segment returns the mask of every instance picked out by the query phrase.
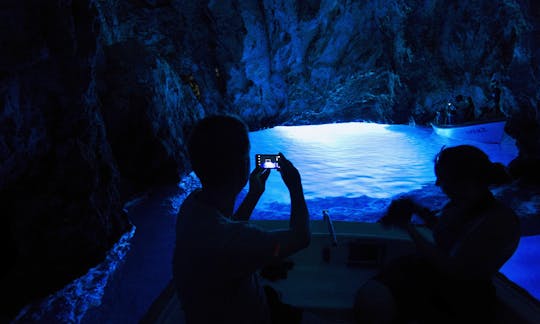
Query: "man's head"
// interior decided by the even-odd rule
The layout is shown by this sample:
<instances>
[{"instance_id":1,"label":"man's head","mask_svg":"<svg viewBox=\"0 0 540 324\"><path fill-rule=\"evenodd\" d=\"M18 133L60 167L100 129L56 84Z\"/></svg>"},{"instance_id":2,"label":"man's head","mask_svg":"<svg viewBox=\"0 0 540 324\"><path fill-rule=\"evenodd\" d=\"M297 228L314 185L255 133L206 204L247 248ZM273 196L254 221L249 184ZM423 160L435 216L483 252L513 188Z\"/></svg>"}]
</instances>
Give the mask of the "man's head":
<instances>
[{"instance_id":1,"label":"man's head","mask_svg":"<svg viewBox=\"0 0 540 324\"><path fill-rule=\"evenodd\" d=\"M248 134L248 129L245 123L237 117L229 115L217 115L204 118L197 123L191 133L188 143L188 151L191 164L194 171L200 180L204 188L213 187L224 187L239 192L246 184L249 176L250 162L249 154L250 146Z\"/></svg>"}]
</instances>

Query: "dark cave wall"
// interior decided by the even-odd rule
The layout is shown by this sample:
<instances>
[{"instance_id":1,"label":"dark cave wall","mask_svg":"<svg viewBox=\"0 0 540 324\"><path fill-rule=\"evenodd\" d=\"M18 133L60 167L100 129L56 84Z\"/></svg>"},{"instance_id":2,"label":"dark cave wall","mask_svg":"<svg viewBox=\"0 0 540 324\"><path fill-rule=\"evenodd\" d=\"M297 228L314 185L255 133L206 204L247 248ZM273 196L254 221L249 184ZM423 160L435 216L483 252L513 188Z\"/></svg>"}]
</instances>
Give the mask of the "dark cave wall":
<instances>
[{"instance_id":1,"label":"dark cave wall","mask_svg":"<svg viewBox=\"0 0 540 324\"><path fill-rule=\"evenodd\" d=\"M418 124L429 124L437 111L458 95L471 96L477 111L492 104L490 84L494 75L501 80L502 106L510 118L508 132L519 141L525 156L538 158L540 147L538 131L540 91L538 85L540 52L538 48L540 12L537 2L512 0L462 2L456 1L387 1L383 7L379 1L214 1L123 1L96 0L106 45L121 48L125 42L136 43L146 51L147 56L166 63L171 75L179 85L184 111L192 111L180 126L186 134L194 115L222 112L233 112L242 116L254 130L279 124L292 125L366 120L389 123L406 123L413 120ZM167 93L161 84L150 77L138 79L139 86ZM123 59L130 62L130 69L138 69L148 61L127 52ZM107 92L114 91L109 85Z\"/></svg>"},{"instance_id":2,"label":"dark cave wall","mask_svg":"<svg viewBox=\"0 0 540 324\"><path fill-rule=\"evenodd\" d=\"M66 284L103 260L106 252L129 227L129 222L121 210L118 188L119 174L108 144L96 94L94 74L97 42L94 20L96 12L87 1L68 2L18 1L6 1L0 7L2 49L0 53L0 192L2 208L2 249L5 265L2 269L1 281L5 298L0 319L22 306L31 299L41 297Z\"/></svg>"},{"instance_id":3,"label":"dark cave wall","mask_svg":"<svg viewBox=\"0 0 540 324\"><path fill-rule=\"evenodd\" d=\"M413 120L418 124L428 124L440 108L459 94L472 97L478 114L482 107L490 105L491 96L490 81L495 74L501 81L503 109L510 115L520 114L524 110L530 111L537 121L540 94L538 83L538 32L539 10L536 2L511 0L463 2L451 1L387 1L383 7L378 1L224 1L161 1L158 5L148 1L125 1L120 4L112 1L96 0L107 42L113 44L128 40L139 43L153 55L166 62L181 81L184 96L188 101L187 111L200 104L206 113L228 111L241 115L253 129L281 124L306 124L363 120L391 123L406 123ZM147 88L161 88L148 78Z\"/></svg>"},{"instance_id":4,"label":"dark cave wall","mask_svg":"<svg viewBox=\"0 0 540 324\"><path fill-rule=\"evenodd\" d=\"M140 43L131 40L127 40L104 47L104 68L97 74L99 87L97 92L100 99L102 113L109 143L123 180L121 187L125 194L144 190L154 185L178 182L181 174L189 164L185 157L184 140L187 136L188 126L205 114L204 110L191 93L190 87L182 83L181 78L165 60L158 58Z\"/></svg>"},{"instance_id":5,"label":"dark cave wall","mask_svg":"<svg viewBox=\"0 0 540 324\"><path fill-rule=\"evenodd\" d=\"M229 0L225 1L139 0L23 1L7 0L0 5L0 43L5 50L0 52L0 193L5 224L2 245L11 265L2 272L2 281L13 296L10 306L14 309L65 284L101 260L110 246L131 226L120 205L133 194L159 184L174 183L190 169L186 158L185 140L193 123L208 113L231 112L241 115L253 130L270 126L365 120L390 123L429 123L435 111L458 94L471 95L477 108L489 104L491 79L494 74L501 76L503 107L509 116L508 131L517 141L521 156L513 163L515 175L539 183L537 167L540 153L539 103L540 99L540 5L534 0L428 1L330 1Z\"/></svg>"},{"instance_id":6,"label":"dark cave wall","mask_svg":"<svg viewBox=\"0 0 540 324\"><path fill-rule=\"evenodd\" d=\"M180 34L187 40L183 48L188 57L185 67L202 85L205 93L224 93L211 68L218 67L225 76L226 96L213 101L217 107L225 106L245 117L254 127L267 126L277 123L308 123L362 120L397 123L407 122L413 116L419 124L431 120L433 111L458 94L471 95L477 107L487 104L490 94L489 84L493 74L499 74L503 78L505 107L510 110L517 107L516 97L521 96L523 89L517 85L524 79L511 73L518 64L529 76L538 75L533 61L535 46L524 41L534 30L534 8L514 1L482 1L470 3L450 1L391 1L382 6L376 1L359 2L283 1L228 1L191 4L187 1L172 1L171 7L179 8L185 26ZM537 88L528 90L526 97L538 97ZM195 49L189 44L199 44Z\"/></svg>"}]
</instances>

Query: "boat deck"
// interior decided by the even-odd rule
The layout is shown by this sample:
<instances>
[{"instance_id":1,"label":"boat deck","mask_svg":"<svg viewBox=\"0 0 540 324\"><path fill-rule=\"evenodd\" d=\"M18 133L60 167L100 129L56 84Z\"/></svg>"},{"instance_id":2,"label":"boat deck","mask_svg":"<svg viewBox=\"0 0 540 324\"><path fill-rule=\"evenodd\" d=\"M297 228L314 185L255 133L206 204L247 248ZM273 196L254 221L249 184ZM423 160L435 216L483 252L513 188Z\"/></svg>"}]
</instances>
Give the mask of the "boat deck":
<instances>
[{"instance_id":1,"label":"boat deck","mask_svg":"<svg viewBox=\"0 0 540 324\"><path fill-rule=\"evenodd\" d=\"M397 256L409 253L414 247L408 236L400 230L390 230L383 228L380 224L368 223L333 222L337 244L333 245L333 239L328 230L328 225L322 221L312 221L312 240L310 246L289 258L295 263L293 269L289 271L287 279L263 282L272 286L281 293L283 301L305 309L304 323L353 323L352 308L356 292L361 285L373 276L381 265ZM540 318L540 306L536 300L501 274L495 278L495 282L500 302L498 318L501 323L537 323ZM156 300L141 323L183 323L183 316L180 305L171 282ZM288 221L255 221L262 227L270 229L288 227ZM429 231L421 229L427 236Z\"/></svg>"}]
</instances>

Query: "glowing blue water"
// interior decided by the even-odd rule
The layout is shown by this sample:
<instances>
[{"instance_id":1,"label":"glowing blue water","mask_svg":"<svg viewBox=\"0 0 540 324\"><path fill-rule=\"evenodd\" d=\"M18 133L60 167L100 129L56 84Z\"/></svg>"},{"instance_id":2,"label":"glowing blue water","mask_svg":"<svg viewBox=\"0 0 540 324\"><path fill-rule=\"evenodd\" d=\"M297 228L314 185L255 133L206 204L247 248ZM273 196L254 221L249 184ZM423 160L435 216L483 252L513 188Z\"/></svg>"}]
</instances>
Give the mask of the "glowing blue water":
<instances>
[{"instance_id":1,"label":"glowing blue water","mask_svg":"<svg viewBox=\"0 0 540 324\"><path fill-rule=\"evenodd\" d=\"M323 210L328 210L333 219L353 221L375 221L381 216L393 197L405 193L414 195L428 207L441 207L447 199L434 184L433 159L443 145L452 146L463 144L475 145L487 153L491 160L507 165L518 154L514 141L506 135L500 144L487 144L442 138L434 134L431 128L400 125L388 125L364 123L347 123L310 126L278 127L250 133L251 155L282 152L297 168L301 173L306 199L312 218L321 218ZM540 300L540 279L535 270L540 268L540 235L523 238L517 251L500 271L523 288ZM290 210L288 193L278 173L273 170L267 183L265 192L253 214L253 219L288 219ZM240 198L248 191L246 186Z\"/></svg>"},{"instance_id":2,"label":"glowing blue water","mask_svg":"<svg viewBox=\"0 0 540 324\"><path fill-rule=\"evenodd\" d=\"M493 161L507 164L518 154L513 139L506 137L501 144L486 144L453 140L435 135L431 128L369 123L343 123L336 124L284 127L278 127L250 133L251 155L258 153L273 153L282 152L297 168L301 174L306 198L313 218L319 218L323 209L330 210L333 218L343 220L356 220L369 221L379 217L382 211L393 196L422 188L435 195L435 201L430 201L430 205L443 204L445 198L433 184L435 180L433 169L433 159L443 145L450 146L461 144L471 144L477 146L486 152ZM272 171L264 193L253 215L254 219L285 219L289 216L288 193L278 172Z\"/></svg>"},{"instance_id":3,"label":"glowing blue water","mask_svg":"<svg viewBox=\"0 0 540 324\"><path fill-rule=\"evenodd\" d=\"M311 126L279 127L250 133L252 157L257 153L282 153L293 162L301 174L311 218L321 218L323 208L329 211L333 219L355 221L376 221L382 214L393 196L405 193L412 194L431 207L442 206L447 199L434 184L433 158L443 145L473 144L485 151L492 160L506 164L516 156L517 150L512 139L507 137L498 145L451 140L434 135L430 128L399 125L387 125L364 123L348 123ZM109 301L118 305L99 306L103 303L104 288L120 264L124 264L134 233L134 228L110 252L106 261L59 292L37 305L30 305L21 315L18 322L48 323L52 322L79 323L89 309L104 308L104 312L115 310L114 314L101 314L102 318L108 318L110 323L125 323L137 321L134 310L128 309L117 299L136 290L142 304L149 305L157 295L143 296L148 289L122 288ZM170 219L187 194L200 184L192 173L179 183L184 193L175 197L167 196L166 200L171 199L171 211L164 215L158 214L138 220L152 223L141 223L137 232L150 231L149 237L158 237L166 242L139 242L147 248L154 245L158 246L156 259L163 262L144 263L134 262L136 267L147 266L149 273L154 273L159 266L169 271L172 251L163 246L173 246L174 231L170 221L165 222L156 229L157 218ZM540 279L535 270L540 268L540 236L530 236L522 239L517 252L501 271L540 300ZM253 214L253 219L288 219L290 210L288 194L278 172L272 171L265 192ZM131 285L156 285L156 291L162 290L166 277L152 280L134 280ZM247 186L240 195L239 201L247 191ZM155 206L151 205L150 210L156 210ZM133 271L126 268L120 271Z\"/></svg>"}]
</instances>

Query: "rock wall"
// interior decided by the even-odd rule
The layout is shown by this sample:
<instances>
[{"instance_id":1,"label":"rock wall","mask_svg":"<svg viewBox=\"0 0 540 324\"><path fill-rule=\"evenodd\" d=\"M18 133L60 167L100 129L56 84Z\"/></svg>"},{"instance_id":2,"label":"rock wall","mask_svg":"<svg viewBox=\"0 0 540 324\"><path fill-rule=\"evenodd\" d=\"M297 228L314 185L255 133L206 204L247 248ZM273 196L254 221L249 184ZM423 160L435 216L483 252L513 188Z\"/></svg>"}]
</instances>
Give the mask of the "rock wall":
<instances>
[{"instance_id":1,"label":"rock wall","mask_svg":"<svg viewBox=\"0 0 540 324\"><path fill-rule=\"evenodd\" d=\"M243 116L253 130L280 124L290 125L369 120L377 122L427 124L434 118L436 112L460 95L471 97L478 116L485 107L493 105L493 81L497 80L501 93L501 106L508 116L529 116L524 118L513 118L508 132L518 139L535 137L533 148L540 148L534 131L521 135L522 120L531 118L538 126L540 93L538 84L540 52L538 48L540 11L536 2L528 0L508 0L464 2L435 0L431 1L323 1L237 0L215 1L128 1L121 4L107 0L96 0L108 44L120 44L126 40L140 44L152 55L167 63L181 81L186 111L200 104L205 113L233 112ZM161 87L147 77L145 88Z\"/></svg>"},{"instance_id":2,"label":"rock wall","mask_svg":"<svg viewBox=\"0 0 540 324\"><path fill-rule=\"evenodd\" d=\"M101 261L110 247L130 225L121 208L118 189L119 174L107 141L96 93L94 74L97 41L94 23L96 13L86 1L69 2L17 1L5 1L0 7L2 49L0 53L0 192L2 210L2 253L4 260L1 276L4 297L1 318L9 317L28 301L45 296L79 276Z\"/></svg>"},{"instance_id":3,"label":"rock wall","mask_svg":"<svg viewBox=\"0 0 540 324\"><path fill-rule=\"evenodd\" d=\"M276 1L230 1L204 1L194 4L189 1L171 1L169 7L180 14L176 27L182 39L180 55L174 59L183 61L181 69L195 78L202 88L204 106L225 107L242 115L256 128L281 123L293 124L358 120L403 123L413 117L419 124L430 121L435 111L459 94L471 97L478 108L489 103L491 78L496 74L502 81L504 104L509 113L518 108L520 96L533 97L537 106L538 85L529 81L538 75L538 47L534 40L538 33L536 4L523 1L478 1L471 3L448 1ZM173 11L162 8L161 15L171 15Z\"/></svg>"},{"instance_id":4,"label":"rock wall","mask_svg":"<svg viewBox=\"0 0 540 324\"><path fill-rule=\"evenodd\" d=\"M290 125L367 120L390 123L428 123L439 109L458 95L470 96L478 109L490 104L492 80L498 80L503 108L509 119L507 132L516 139L521 156L510 165L514 176L539 184L540 125L540 5L535 0L428 1L222 0L185 1L181 0L91 0L71 1L5 0L0 7L0 43L5 50L0 51L0 194L3 210L2 246L9 265L1 274L10 299L7 317L29 300L45 295L81 274L101 260L108 249L131 225L120 205L133 194L158 184L174 183L189 170L184 143L193 123L208 113L231 112L241 115L253 130L279 124Z\"/></svg>"}]
</instances>

